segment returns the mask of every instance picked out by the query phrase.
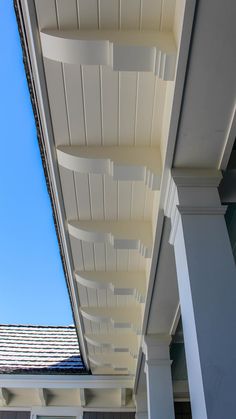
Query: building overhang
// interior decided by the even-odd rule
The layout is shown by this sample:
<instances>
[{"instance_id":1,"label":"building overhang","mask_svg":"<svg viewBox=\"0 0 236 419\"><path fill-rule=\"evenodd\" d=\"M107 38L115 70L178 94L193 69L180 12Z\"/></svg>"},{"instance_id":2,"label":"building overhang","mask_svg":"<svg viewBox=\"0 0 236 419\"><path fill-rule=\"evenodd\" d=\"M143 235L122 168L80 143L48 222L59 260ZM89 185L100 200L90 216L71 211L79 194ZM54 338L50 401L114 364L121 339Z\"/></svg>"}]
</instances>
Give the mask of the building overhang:
<instances>
[{"instance_id":1,"label":"building overhang","mask_svg":"<svg viewBox=\"0 0 236 419\"><path fill-rule=\"evenodd\" d=\"M162 27L163 47L168 49L164 35L170 32L174 36L176 48L176 62L175 75L163 80L160 72L154 75L141 66L148 48L147 41L140 40L145 49L133 49L131 37L122 39L122 45L129 45L130 53L129 59L137 53L127 74L122 66L126 55L125 48L118 53L119 89L130 79L126 87L127 92L120 93L120 112L131 94L131 84L135 83L140 95L146 94L147 107L152 102L152 111L144 108L138 100L137 92L135 101L132 105L140 115L119 114L120 134L128 122L138 124L143 117L147 118L147 124L136 128L137 143L125 158L119 141L118 148L99 146L97 138L92 143L102 150L98 160L99 150L89 148L89 130L94 130L95 118L89 120L90 95L89 84L94 85L94 95L97 88L93 73L99 70L102 81L100 89L104 87L116 88L116 73L106 67L106 60L86 67L94 45L89 31L81 35L74 27L74 35L60 32L52 40L53 13L47 24L40 20L45 13L39 4L25 0L16 4L25 52L29 82L34 104L43 160L50 194L52 201L56 226L76 325L78 330L81 353L86 365L94 374L137 375L140 367L141 345L140 335L148 333L172 333L179 307L174 278L165 286L161 277L156 278L156 268L159 256L164 225L163 204L168 176L168 167L171 167L183 91L192 25L196 1L184 1L175 8L175 0L167 13ZM49 78L48 66L61 65L57 60L67 61L69 50L72 58L78 56L84 69L81 76L83 80L83 112L88 112L85 118L87 140L86 147L64 153L61 160L61 145L66 144L66 138L61 138L62 144L58 143L56 123L53 116L59 109L54 108L55 101L51 95L52 82ZM73 185L64 183L72 176L76 179L76 171L79 176L80 202L87 200L85 176L89 178L89 196L93 220L88 221L88 210L84 207L81 221L76 220L72 210L70 218L68 211L73 198ZM155 327L148 328L155 283L158 289L157 293L167 304ZM121 266L127 274L138 270L143 278L141 286L132 286L132 278L127 278L127 286L118 287L119 279L111 275L114 270L121 271ZM153 137L152 142L158 156L158 171L152 161L154 155L145 156L145 149L150 145L145 137L151 129ZM95 265L93 281L85 281L74 255L79 261L82 257L86 277L86 266ZM101 222L99 193L102 182L109 195L103 197L104 212L109 215ZM96 280L96 272L102 268L110 274L110 281ZM107 48L106 35L111 40L115 32L102 34L103 39L97 51ZM96 331L100 328L102 337L106 329L110 337L109 344L102 343ZM58 58L46 56L56 49L47 47L51 40L56 42ZM113 114L107 116L102 113L103 138L105 138L105 128ZM142 201L145 200L144 217L145 223L139 219L144 216L135 212ZM141 142L144 148L140 153L137 146L139 131L144 133ZM112 212L116 198L119 203L117 217ZM107 143L109 147L112 143L115 132L111 131ZM124 147L129 146L132 141L127 132ZM126 219L129 205L134 222ZM117 52L119 48L119 36L113 45ZM156 105L164 112L159 117ZM120 335L120 347L115 343ZM44 42L41 50L40 35ZM85 298L85 289L88 295L88 303ZM110 108L117 105L115 98L113 103ZM45 29L49 38L44 39ZM57 91L61 88L58 78ZM106 98L104 90L101 100ZM157 89L154 97L152 88ZM118 190L115 198L116 181ZM162 321L166 314L168 321ZM85 54L81 55L81 47ZM101 69L97 64L105 66ZM63 22L63 9L61 17Z\"/></svg>"}]
</instances>

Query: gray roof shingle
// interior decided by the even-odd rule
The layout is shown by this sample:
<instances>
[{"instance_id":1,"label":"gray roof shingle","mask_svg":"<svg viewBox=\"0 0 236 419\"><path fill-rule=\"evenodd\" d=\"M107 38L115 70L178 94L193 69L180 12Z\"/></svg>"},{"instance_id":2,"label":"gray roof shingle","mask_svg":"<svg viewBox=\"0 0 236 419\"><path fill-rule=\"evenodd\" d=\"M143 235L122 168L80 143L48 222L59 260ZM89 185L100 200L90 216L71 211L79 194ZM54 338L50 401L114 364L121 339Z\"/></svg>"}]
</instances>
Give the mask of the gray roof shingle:
<instances>
[{"instance_id":1,"label":"gray roof shingle","mask_svg":"<svg viewBox=\"0 0 236 419\"><path fill-rule=\"evenodd\" d=\"M64 374L70 374L74 373L81 374L87 374L82 360L80 354L76 331L74 326L42 326L20 325L0 325L0 373L25 373Z\"/></svg>"}]
</instances>

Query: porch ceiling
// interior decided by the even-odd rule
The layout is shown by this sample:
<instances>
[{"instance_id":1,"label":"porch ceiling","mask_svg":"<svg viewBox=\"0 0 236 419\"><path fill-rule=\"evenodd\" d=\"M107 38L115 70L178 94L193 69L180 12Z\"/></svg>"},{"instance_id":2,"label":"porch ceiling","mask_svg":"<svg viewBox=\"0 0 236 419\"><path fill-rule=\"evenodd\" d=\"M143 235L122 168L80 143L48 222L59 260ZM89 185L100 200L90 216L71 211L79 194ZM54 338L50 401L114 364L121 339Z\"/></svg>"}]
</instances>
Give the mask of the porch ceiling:
<instances>
[{"instance_id":1,"label":"porch ceiling","mask_svg":"<svg viewBox=\"0 0 236 419\"><path fill-rule=\"evenodd\" d=\"M141 335L143 331L143 316L147 308L146 298L150 285L150 271L154 269L157 255L153 259L153 247L156 237L156 230L163 170L165 164L172 106L176 85L176 74L183 62L178 61L185 8L185 1L165 0L144 0L140 1L106 0L23 0L22 6L36 95L38 102L49 175L54 183L55 178L54 194L59 213L59 228L62 232L62 244L67 255L65 261L75 318L80 336L80 341L83 358L94 374L135 375ZM174 292L172 306L178 303Z\"/></svg>"}]
</instances>

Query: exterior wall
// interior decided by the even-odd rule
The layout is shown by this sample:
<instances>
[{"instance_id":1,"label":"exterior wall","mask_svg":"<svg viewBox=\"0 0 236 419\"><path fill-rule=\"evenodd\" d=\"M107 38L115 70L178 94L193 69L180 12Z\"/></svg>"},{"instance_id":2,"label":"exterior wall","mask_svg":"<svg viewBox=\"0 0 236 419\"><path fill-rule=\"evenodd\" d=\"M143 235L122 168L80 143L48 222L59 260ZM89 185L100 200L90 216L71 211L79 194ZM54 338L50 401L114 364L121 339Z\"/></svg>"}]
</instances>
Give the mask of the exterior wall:
<instances>
[{"instance_id":1,"label":"exterior wall","mask_svg":"<svg viewBox=\"0 0 236 419\"><path fill-rule=\"evenodd\" d=\"M135 413L131 412L122 412L124 413L118 412L114 413L110 412L84 412L83 419L135 419ZM190 403L188 402L176 402L175 405L175 419L192 419ZM0 411L0 419L30 419L30 412L22 411Z\"/></svg>"},{"instance_id":2,"label":"exterior wall","mask_svg":"<svg viewBox=\"0 0 236 419\"><path fill-rule=\"evenodd\" d=\"M30 412L28 411L1 411L0 409L0 419L30 419Z\"/></svg>"},{"instance_id":3,"label":"exterior wall","mask_svg":"<svg viewBox=\"0 0 236 419\"><path fill-rule=\"evenodd\" d=\"M114 413L108 412L104 413L100 412L99 413L93 412L85 412L83 416L83 419L134 419L135 417L135 413L128 413L130 412L124 413ZM8 419L7 417L6 419ZM11 419L10 417L9 419Z\"/></svg>"},{"instance_id":4,"label":"exterior wall","mask_svg":"<svg viewBox=\"0 0 236 419\"><path fill-rule=\"evenodd\" d=\"M83 419L134 419L135 417L135 413L131 412L116 413L108 412L103 413L101 412L84 412L83 417ZM1 411L0 409L0 419L30 419L30 412L18 411Z\"/></svg>"}]
</instances>

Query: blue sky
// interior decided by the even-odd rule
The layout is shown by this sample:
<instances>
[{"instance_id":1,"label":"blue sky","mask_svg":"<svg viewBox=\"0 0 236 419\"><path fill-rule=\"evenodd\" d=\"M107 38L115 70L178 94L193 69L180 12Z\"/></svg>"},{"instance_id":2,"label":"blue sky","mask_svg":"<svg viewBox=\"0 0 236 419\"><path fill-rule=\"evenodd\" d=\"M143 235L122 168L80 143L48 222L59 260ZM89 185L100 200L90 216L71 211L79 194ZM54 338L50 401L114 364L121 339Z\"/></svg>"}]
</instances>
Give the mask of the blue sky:
<instances>
[{"instance_id":1,"label":"blue sky","mask_svg":"<svg viewBox=\"0 0 236 419\"><path fill-rule=\"evenodd\" d=\"M0 0L0 48L1 54L0 77L0 117L1 135L0 194L0 323L7 323L65 325L73 323L70 305L60 257L49 198L46 187L37 140L33 114L31 106L23 64L20 43L12 0Z\"/></svg>"}]
</instances>

